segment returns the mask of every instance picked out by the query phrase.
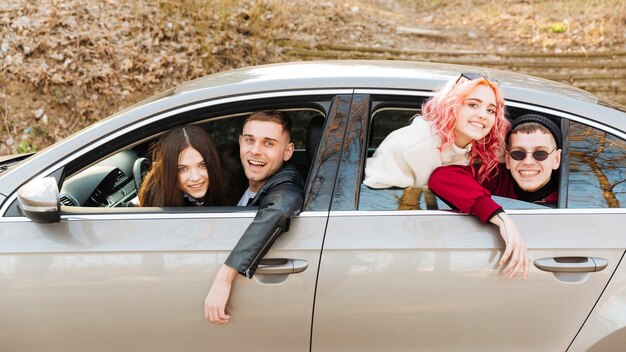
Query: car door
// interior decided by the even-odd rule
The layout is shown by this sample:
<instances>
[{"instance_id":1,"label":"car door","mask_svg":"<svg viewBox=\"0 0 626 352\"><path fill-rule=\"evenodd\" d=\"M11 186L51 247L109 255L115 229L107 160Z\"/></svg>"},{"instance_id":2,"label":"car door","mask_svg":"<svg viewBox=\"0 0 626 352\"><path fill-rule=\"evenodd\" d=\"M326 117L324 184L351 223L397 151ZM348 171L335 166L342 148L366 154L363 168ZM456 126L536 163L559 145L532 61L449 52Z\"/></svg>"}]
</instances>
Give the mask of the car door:
<instances>
[{"instance_id":1,"label":"car door","mask_svg":"<svg viewBox=\"0 0 626 352\"><path fill-rule=\"evenodd\" d=\"M382 190L376 195L368 194L361 184L368 143L368 127L381 111L402 108L402 98L407 110L428 96L415 92L371 91L362 90L355 95L334 193L319 274L313 331L312 351L348 350L371 351L387 350L498 351L563 351L567 349L594 306L621 260L626 246L623 228L624 209L545 209L507 210L523 235L531 261L528 280L518 278L511 280L502 275L498 263L505 246L496 228L491 225L484 225L471 216L446 210L435 210L441 203L427 200L420 203L421 210L397 210L397 195ZM569 119L584 120L564 113L542 109L541 113L552 113L561 118L564 130L568 128ZM510 103L529 112L536 108L517 103ZM613 130L623 141L623 132ZM385 210L384 202L393 203ZM565 171L561 181L568 179ZM370 197L367 205L363 197Z\"/></svg>"},{"instance_id":2,"label":"car door","mask_svg":"<svg viewBox=\"0 0 626 352\"><path fill-rule=\"evenodd\" d=\"M589 211L602 212L612 211L621 212L621 223L623 223L626 191L626 142L624 138L584 124L570 121L570 157L567 207L585 208ZM626 296L624 283L626 279L626 268L623 262L614 274L599 300L570 347L567 351L617 351L623 349L623 342L626 335L626 317L623 313ZM624 241L623 230L620 235L614 237L613 242ZM604 232L604 227L598 227L597 232Z\"/></svg>"},{"instance_id":3,"label":"car door","mask_svg":"<svg viewBox=\"0 0 626 352\"><path fill-rule=\"evenodd\" d=\"M0 323L0 350L93 351L173 351L242 350L293 351L309 349L312 313L317 272L334 179L338 165L337 144L343 136L351 95L319 91L289 98L280 93L230 99L228 105L212 102L192 111L177 115L171 112L151 118L152 124L170 125L199 120L204 113L216 111L215 120L223 121L256 108L284 109L288 111L314 109L324 116L319 146L314 143L303 211L293 219L290 230L279 238L265 258L253 279L237 278L227 308L233 319L225 326L212 325L203 317L203 302L216 272L254 217L257 209L229 207L166 209L63 207L61 222L54 224L37 224L9 209L0 222ZM71 162L60 161L52 174L64 178L68 168L81 169L81 160L95 154L106 154L102 149L121 144L114 140L96 142ZM151 124L141 123L125 128L122 139L144 134L153 128Z\"/></svg>"}]
</instances>

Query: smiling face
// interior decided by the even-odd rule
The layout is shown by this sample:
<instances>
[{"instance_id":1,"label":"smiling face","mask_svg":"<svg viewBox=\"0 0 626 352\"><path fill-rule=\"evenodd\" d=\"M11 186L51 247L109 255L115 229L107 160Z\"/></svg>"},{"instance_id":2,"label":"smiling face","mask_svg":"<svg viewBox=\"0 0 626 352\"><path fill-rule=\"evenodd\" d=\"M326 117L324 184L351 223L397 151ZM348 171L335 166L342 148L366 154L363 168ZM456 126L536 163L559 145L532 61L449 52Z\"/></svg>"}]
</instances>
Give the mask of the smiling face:
<instances>
[{"instance_id":1,"label":"smiling face","mask_svg":"<svg viewBox=\"0 0 626 352\"><path fill-rule=\"evenodd\" d=\"M178 172L179 188L185 193L195 198L200 201L202 201L208 191L209 181L207 166L205 161L197 150L189 146L182 151L179 155L178 164L177 168Z\"/></svg>"},{"instance_id":2,"label":"smiling face","mask_svg":"<svg viewBox=\"0 0 626 352\"><path fill-rule=\"evenodd\" d=\"M459 147L464 147L473 141L478 140L487 135L495 123L496 113L496 100L495 95L490 87L483 85L477 85L467 96L464 100L462 106L458 108L456 121L454 132L456 137L455 144Z\"/></svg>"},{"instance_id":3,"label":"smiling face","mask_svg":"<svg viewBox=\"0 0 626 352\"><path fill-rule=\"evenodd\" d=\"M524 159L519 161L512 159L509 153L505 153L505 162L513 177L521 189L528 192L536 191L548 183L552 175L552 171L558 169L560 164L561 149L555 150L557 144L551 134L535 131L537 132L527 133L518 132L510 135L508 150L511 151L519 150L527 153ZM550 153L547 159L542 161L538 161L534 159L531 152L541 150Z\"/></svg>"},{"instance_id":4,"label":"smiling face","mask_svg":"<svg viewBox=\"0 0 626 352\"><path fill-rule=\"evenodd\" d=\"M244 125L242 134L239 138L241 161L252 192L257 192L265 183L269 178L279 171L285 161L290 159L294 150L294 144L290 143L288 133L284 132L282 126L276 122L266 121L250 120Z\"/></svg>"}]
</instances>

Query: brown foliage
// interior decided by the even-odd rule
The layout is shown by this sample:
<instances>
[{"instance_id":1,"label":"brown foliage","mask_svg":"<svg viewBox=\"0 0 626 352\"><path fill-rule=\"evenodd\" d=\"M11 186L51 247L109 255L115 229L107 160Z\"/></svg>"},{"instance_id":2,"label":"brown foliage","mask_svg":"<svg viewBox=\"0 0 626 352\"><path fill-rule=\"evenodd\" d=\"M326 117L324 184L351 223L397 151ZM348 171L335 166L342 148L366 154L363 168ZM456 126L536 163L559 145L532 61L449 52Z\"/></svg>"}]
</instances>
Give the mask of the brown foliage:
<instances>
[{"instance_id":1,"label":"brown foliage","mask_svg":"<svg viewBox=\"0 0 626 352\"><path fill-rule=\"evenodd\" d=\"M357 0L301 1L275 0L108 0L99 1L59 0L13 0L0 2L0 117L0 155L42 148L133 103L185 81L214 72L244 66L293 60L286 52L290 41L307 42L312 46L321 43L404 49L488 50L518 47L539 50L598 50L624 47L624 4L618 0L530 1L475 2L474 6L459 5L460 1ZM441 31L447 36L431 38L399 33L398 28L403 26Z\"/></svg>"}]
</instances>

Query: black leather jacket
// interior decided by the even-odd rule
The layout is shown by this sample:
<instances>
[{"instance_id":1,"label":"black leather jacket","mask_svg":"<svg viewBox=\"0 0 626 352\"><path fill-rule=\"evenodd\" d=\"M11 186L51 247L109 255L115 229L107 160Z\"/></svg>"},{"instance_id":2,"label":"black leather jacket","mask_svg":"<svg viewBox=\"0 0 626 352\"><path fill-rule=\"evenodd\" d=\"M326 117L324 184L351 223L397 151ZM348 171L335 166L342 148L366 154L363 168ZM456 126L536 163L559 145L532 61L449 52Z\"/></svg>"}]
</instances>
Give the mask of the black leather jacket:
<instances>
[{"instance_id":1,"label":"black leather jacket","mask_svg":"<svg viewBox=\"0 0 626 352\"><path fill-rule=\"evenodd\" d=\"M289 162L264 184L252 201L251 206L260 206L253 221L246 230L224 263L246 277L252 278L258 266L259 262L268 251L279 236L289 230L290 219L299 211L303 203L303 182L298 170Z\"/></svg>"}]
</instances>

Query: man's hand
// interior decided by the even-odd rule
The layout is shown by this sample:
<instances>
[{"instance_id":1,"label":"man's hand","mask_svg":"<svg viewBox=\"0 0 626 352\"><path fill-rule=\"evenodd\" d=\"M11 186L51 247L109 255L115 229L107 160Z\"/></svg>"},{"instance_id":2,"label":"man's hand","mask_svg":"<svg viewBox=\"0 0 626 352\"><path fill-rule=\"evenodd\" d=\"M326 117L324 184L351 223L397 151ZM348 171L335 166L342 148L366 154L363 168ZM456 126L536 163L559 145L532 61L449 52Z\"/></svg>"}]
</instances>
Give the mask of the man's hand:
<instances>
[{"instance_id":1,"label":"man's hand","mask_svg":"<svg viewBox=\"0 0 626 352\"><path fill-rule=\"evenodd\" d=\"M227 324L230 320L230 315L226 314L226 305L228 301L232 287L232 283L238 274L236 270L226 265L223 265L219 270L207 295L204 302L204 311L206 319L215 324Z\"/></svg>"},{"instance_id":2,"label":"man's hand","mask_svg":"<svg viewBox=\"0 0 626 352\"><path fill-rule=\"evenodd\" d=\"M529 259L527 249L517 228L513 222L506 213L502 212L492 217L489 221L499 227L500 233L505 242L506 247L499 264L501 266L505 265L508 260L508 265L504 268L503 273L511 279L515 277L521 270L523 274L523 279L527 279L528 275Z\"/></svg>"}]
</instances>

